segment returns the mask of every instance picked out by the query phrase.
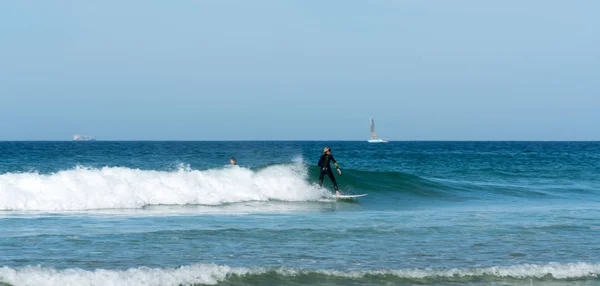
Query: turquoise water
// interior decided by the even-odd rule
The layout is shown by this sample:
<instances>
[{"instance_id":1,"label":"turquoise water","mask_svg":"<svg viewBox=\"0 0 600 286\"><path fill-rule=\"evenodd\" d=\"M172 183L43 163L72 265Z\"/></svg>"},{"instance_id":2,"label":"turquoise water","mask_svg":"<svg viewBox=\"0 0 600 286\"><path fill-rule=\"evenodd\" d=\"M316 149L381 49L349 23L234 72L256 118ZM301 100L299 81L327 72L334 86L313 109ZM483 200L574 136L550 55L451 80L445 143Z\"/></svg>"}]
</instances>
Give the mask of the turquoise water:
<instances>
[{"instance_id":1,"label":"turquoise water","mask_svg":"<svg viewBox=\"0 0 600 286\"><path fill-rule=\"evenodd\" d=\"M376 285L600 285L600 177L600 142L391 142L387 144L369 144L365 142L0 142L0 284L19 285ZM344 173L336 178L344 194L369 194L357 200L331 200L332 186L326 177L323 189L317 186L319 156L324 146L330 146ZM231 155L236 157L240 166L226 166Z\"/></svg>"}]
</instances>

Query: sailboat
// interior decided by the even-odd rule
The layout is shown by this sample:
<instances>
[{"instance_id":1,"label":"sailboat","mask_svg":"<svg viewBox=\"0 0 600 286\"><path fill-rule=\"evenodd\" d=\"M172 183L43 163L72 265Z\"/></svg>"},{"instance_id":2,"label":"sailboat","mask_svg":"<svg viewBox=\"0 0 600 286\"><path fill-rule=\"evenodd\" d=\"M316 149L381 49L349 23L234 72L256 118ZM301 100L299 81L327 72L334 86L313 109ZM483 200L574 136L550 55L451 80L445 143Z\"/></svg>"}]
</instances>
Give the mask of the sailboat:
<instances>
[{"instance_id":1,"label":"sailboat","mask_svg":"<svg viewBox=\"0 0 600 286\"><path fill-rule=\"evenodd\" d=\"M375 128L374 120L375 119L371 118L370 126L371 136L369 140L367 141L370 143L386 143L389 141L382 139L378 139L376 135Z\"/></svg>"}]
</instances>

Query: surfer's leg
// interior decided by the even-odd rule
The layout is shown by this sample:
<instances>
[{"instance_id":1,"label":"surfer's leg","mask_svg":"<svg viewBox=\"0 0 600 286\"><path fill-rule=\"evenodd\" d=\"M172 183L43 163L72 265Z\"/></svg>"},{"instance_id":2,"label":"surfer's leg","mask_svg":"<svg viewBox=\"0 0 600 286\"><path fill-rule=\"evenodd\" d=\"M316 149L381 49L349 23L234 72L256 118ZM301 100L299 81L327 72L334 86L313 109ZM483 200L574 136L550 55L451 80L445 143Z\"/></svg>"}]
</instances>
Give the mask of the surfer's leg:
<instances>
[{"instance_id":1,"label":"surfer's leg","mask_svg":"<svg viewBox=\"0 0 600 286\"><path fill-rule=\"evenodd\" d=\"M320 171L319 180L319 186L322 186L323 182L324 174L325 176L325 170L324 172L322 168Z\"/></svg>"},{"instance_id":2,"label":"surfer's leg","mask_svg":"<svg viewBox=\"0 0 600 286\"><path fill-rule=\"evenodd\" d=\"M327 173L333 184L335 190L338 195L339 195L339 189L335 178L332 171L330 170L332 169L328 169Z\"/></svg>"}]
</instances>

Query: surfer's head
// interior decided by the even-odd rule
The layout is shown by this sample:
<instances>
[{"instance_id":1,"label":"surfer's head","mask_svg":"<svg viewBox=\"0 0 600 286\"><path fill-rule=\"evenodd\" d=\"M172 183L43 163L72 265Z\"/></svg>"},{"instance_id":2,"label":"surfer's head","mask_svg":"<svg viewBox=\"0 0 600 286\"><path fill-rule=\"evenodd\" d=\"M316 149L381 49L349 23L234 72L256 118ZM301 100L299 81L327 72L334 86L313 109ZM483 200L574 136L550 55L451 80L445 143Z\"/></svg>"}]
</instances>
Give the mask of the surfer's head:
<instances>
[{"instance_id":1,"label":"surfer's head","mask_svg":"<svg viewBox=\"0 0 600 286\"><path fill-rule=\"evenodd\" d=\"M331 152L331 149L329 147L325 147L323 151L323 154L328 154L326 153Z\"/></svg>"},{"instance_id":2,"label":"surfer's head","mask_svg":"<svg viewBox=\"0 0 600 286\"><path fill-rule=\"evenodd\" d=\"M236 159L233 157L230 158L230 163L231 165L235 165L236 163Z\"/></svg>"}]
</instances>

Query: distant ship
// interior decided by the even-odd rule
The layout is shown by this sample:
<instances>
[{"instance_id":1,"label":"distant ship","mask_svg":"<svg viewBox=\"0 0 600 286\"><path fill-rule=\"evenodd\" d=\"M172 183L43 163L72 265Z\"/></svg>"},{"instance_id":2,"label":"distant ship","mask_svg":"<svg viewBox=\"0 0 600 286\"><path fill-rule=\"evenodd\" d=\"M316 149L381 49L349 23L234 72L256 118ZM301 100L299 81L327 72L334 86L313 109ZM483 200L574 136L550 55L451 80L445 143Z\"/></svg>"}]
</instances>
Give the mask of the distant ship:
<instances>
[{"instance_id":1,"label":"distant ship","mask_svg":"<svg viewBox=\"0 0 600 286\"><path fill-rule=\"evenodd\" d=\"M79 135L77 134L75 135L73 135L73 141L95 141L96 139L90 136Z\"/></svg>"},{"instance_id":2,"label":"distant ship","mask_svg":"<svg viewBox=\"0 0 600 286\"><path fill-rule=\"evenodd\" d=\"M371 134L371 136L369 140L367 141L370 143L386 143L389 141L382 139L378 139L376 135L375 128L374 120L375 119L371 118L370 128Z\"/></svg>"}]
</instances>

